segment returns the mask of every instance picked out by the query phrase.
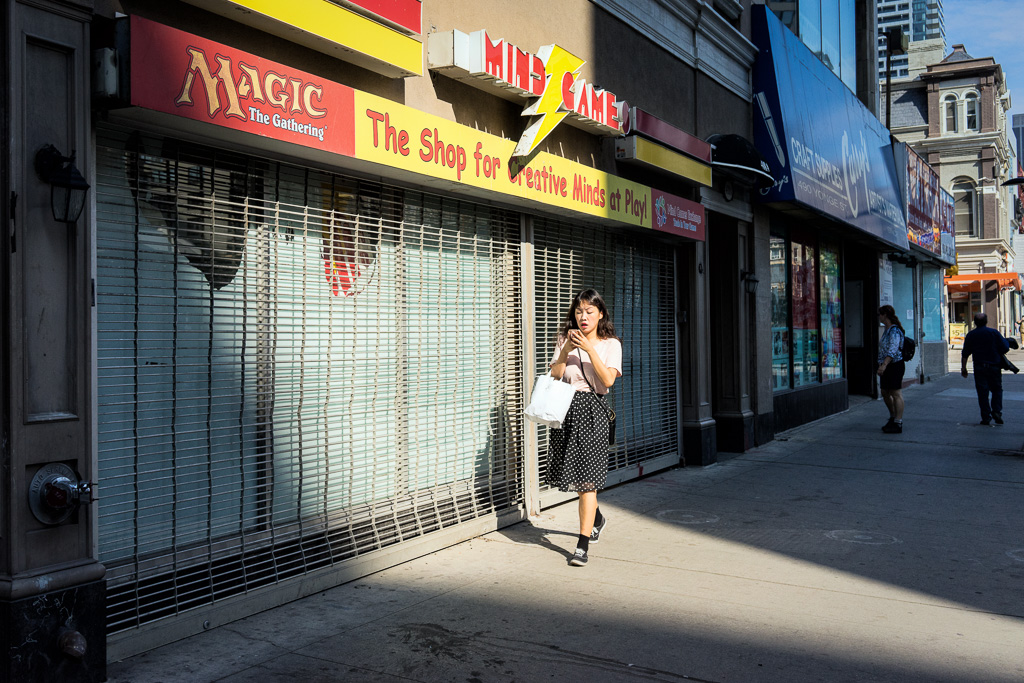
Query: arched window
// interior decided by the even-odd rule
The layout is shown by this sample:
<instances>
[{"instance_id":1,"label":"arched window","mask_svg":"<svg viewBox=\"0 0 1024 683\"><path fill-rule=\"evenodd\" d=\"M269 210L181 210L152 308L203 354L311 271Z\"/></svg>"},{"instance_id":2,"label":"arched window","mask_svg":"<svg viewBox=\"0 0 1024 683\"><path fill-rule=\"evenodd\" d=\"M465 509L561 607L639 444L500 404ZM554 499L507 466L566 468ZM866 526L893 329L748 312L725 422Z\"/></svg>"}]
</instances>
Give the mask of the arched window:
<instances>
[{"instance_id":1,"label":"arched window","mask_svg":"<svg viewBox=\"0 0 1024 683\"><path fill-rule=\"evenodd\" d=\"M976 192L974 183L968 179L959 179L954 182L953 193L955 207L954 218L956 235L972 236L976 234L975 218Z\"/></svg>"},{"instance_id":2,"label":"arched window","mask_svg":"<svg viewBox=\"0 0 1024 683\"><path fill-rule=\"evenodd\" d=\"M979 131L978 97L977 93L972 92L965 95L966 125L966 130Z\"/></svg>"},{"instance_id":3,"label":"arched window","mask_svg":"<svg viewBox=\"0 0 1024 683\"><path fill-rule=\"evenodd\" d=\"M956 95L948 94L943 99L944 132L949 133L954 133L958 132L957 99Z\"/></svg>"}]
</instances>

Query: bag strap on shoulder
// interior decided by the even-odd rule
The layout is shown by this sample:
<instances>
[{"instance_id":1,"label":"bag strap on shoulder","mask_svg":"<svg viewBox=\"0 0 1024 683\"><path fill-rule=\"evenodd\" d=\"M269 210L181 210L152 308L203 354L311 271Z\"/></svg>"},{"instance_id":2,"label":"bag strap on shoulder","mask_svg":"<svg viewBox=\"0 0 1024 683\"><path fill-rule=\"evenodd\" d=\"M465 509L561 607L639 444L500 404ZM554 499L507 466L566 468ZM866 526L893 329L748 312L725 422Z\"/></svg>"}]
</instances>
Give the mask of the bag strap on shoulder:
<instances>
[{"instance_id":1,"label":"bag strap on shoulder","mask_svg":"<svg viewBox=\"0 0 1024 683\"><path fill-rule=\"evenodd\" d=\"M592 393L593 393L600 398L602 395L598 394L591 383L586 374L581 350L577 348L579 359L580 357L581 371L586 382ZM601 402L605 409L609 419L610 420L614 419L614 411L603 401Z\"/></svg>"}]
</instances>

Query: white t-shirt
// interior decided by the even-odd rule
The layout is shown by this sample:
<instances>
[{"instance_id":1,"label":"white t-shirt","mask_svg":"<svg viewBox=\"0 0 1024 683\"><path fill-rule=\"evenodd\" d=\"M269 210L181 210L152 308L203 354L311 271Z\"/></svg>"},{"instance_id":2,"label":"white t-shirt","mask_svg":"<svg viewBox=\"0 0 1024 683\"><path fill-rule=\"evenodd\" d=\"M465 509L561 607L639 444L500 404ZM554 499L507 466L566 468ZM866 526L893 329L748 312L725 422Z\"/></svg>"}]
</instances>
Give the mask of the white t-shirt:
<instances>
[{"instance_id":1,"label":"white t-shirt","mask_svg":"<svg viewBox=\"0 0 1024 683\"><path fill-rule=\"evenodd\" d=\"M578 391L590 391L587 380L592 384L597 394L604 395L609 390L597 376L594 370L587 352L577 347L568 356L562 381L567 381ZM621 370L622 360L622 344L617 338L598 339L593 345L598 355L606 367L615 371L617 378L622 376ZM556 363L566 340L561 337L557 344L549 366ZM584 380L583 372L587 372Z\"/></svg>"}]
</instances>

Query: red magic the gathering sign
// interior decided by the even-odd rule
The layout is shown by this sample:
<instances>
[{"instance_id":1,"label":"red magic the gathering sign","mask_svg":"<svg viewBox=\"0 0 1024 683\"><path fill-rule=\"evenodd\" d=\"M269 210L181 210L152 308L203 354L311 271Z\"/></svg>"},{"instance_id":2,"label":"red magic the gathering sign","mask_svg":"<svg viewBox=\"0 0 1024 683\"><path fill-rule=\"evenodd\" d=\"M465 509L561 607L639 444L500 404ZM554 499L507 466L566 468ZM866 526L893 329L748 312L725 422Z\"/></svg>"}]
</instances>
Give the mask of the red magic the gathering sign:
<instances>
[{"instance_id":1,"label":"red magic the gathering sign","mask_svg":"<svg viewBox=\"0 0 1024 683\"><path fill-rule=\"evenodd\" d=\"M132 105L348 156L353 156L353 89L309 74L136 16L131 16L131 101Z\"/></svg>"}]
</instances>

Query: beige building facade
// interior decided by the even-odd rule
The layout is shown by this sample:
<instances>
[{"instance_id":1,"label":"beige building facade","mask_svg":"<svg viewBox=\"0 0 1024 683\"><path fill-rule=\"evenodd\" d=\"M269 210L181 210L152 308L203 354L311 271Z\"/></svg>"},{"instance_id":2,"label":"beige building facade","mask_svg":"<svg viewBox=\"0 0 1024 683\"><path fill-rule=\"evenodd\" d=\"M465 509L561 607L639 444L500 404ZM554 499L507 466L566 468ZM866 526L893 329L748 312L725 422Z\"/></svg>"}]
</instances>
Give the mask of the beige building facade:
<instances>
[{"instance_id":1,"label":"beige building facade","mask_svg":"<svg viewBox=\"0 0 1024 683\"><path fill-rule=\"evenodd\" d=\"M751 69L755 59L745 2L584 1L499 3L443 0L263 3L256 0L28 0L5 4L0 20L9 55L4 100L2 208L16 226L4 255L3 420L2 608L9 680L102 681L105 662L210 628L523 519L569 497L545 484L548 433L522 416L535 377L545 372L568 302L584 286L602 291L624 343L623 379L613 389L618 434L609 459L609 486L670 466L712 464L719 450L741 450L773 438L771 387L756 375L771 354L755 330L768 327L768 227L752 197L763 173L742 154L751 136ZM35 162L47 143L89 183L81 216L59 216L49 203L60 181Z\"/></svg>"}]
</instances>

